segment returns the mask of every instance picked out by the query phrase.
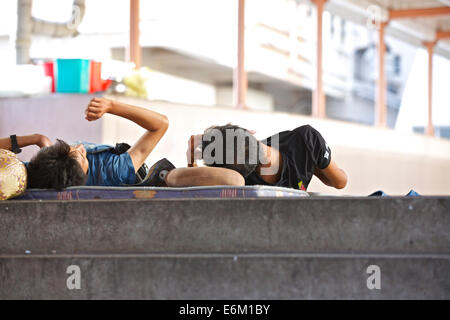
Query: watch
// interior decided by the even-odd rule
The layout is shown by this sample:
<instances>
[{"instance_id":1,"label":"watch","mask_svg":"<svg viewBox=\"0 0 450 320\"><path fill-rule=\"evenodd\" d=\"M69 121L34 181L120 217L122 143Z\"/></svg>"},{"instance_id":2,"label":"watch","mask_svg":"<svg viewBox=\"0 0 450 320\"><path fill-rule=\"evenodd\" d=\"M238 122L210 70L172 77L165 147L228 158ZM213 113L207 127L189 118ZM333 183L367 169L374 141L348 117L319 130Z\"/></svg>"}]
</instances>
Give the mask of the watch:
<instances>
[{"instance_id":1,"label":"watch","mask_svg":"<svg viewBox=\"0 0 450 320\"><path fill-rule=\"evenodd\" d=\"M11 151L18 155L22 151L18 144L16 135L12 135L10 136L11 144Z\"/></svg>"}]
</instances>

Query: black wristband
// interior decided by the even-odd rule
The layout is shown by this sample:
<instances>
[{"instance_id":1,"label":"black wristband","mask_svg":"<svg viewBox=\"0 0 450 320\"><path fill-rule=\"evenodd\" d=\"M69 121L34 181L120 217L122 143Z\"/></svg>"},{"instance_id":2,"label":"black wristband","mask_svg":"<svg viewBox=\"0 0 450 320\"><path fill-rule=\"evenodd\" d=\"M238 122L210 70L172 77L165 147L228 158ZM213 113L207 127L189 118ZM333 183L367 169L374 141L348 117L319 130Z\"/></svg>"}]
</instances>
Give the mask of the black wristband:
<instances>
[{"instance_id":1,"label":"black wristband","mask_svg":"<svg viewBox=\"0 0 450 320\"><path fill-rule=\"evenodd\" d=\"M11 144L11 151L18 155L22 151L18 144L16 135L12 135L10 136Z\"/></svg>"}]
</instances>

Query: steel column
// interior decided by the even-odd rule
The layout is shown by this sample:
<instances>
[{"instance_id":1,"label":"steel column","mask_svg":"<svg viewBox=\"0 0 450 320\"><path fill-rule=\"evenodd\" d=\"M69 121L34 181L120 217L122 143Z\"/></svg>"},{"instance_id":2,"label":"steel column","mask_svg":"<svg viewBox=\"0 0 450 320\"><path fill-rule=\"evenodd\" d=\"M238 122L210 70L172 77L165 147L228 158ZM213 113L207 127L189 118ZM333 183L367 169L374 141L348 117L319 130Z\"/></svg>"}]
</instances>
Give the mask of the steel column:
<instances>
[{"instance_id":1,"label":"steel column","mask_svg":"<svg viewBox=\"0 0 450 320\"><path fill-rule=\"evenodd\" d=\"M237 62L237 66L235 70L233 86L235 105L238 108L246 108L246 98L247 94L248 84L247 74L245 70L245 0L238 0L238 31Z\"/></svg>"},{"instance_id":2,"label":"steel column","mask_svg":"<svg viewBox=\"0 0 450 320\"><path fill-rule=\"evenodd\" d=\"M127 60L135 64L136 68L140 68L141 64L141 58L140 35L140 31L139 27L140 19L140 0L130 0L130 34L128 54Z\"/></svg>"},{"instance_id":3,"label":"steel column","mask_svg":"<svg viewBox=\"0 0 450 320\"><path fill-rule=\"evenodd\" d=\"M386 127L387 123L387 111L386 96L387 86L385 68L385 54L386 50L385 39L385 28L387 24L385 22L380 24L380 27L378 31L378 43L377 47L378 53L378 69L377 92L377 96L375 112L375 126Z\"/></svg>"},{"instance_id":4,"label":"steel column","mask_svg":"<svg viewBox=\"0 0 450 320\"><path fill-rule=\"evenodd\" d=\"M327 0L312 0L316 4L317 10L317 42L316 61L317 65L316 74L317 72L316 81L316 88L313 94L313 100L312 115L315 117L324 118L326 115L326 101L323 89L323 16L324 6Z\"/></svg>"},{"instance_id":5,"label":"steel column","mask_svg":"<svg viewBox=\"0 0 450 320\"><path fill-rule=\"evenodd\" d=\"M434 42L426 42L425 45L427 49L428 55L428 121L426 130L426 134L430 136L434 136L434 128L432 119L433 109L432 99L433 91L433 58L434 48L436 43Z\"/></svg>"}]
</instances>

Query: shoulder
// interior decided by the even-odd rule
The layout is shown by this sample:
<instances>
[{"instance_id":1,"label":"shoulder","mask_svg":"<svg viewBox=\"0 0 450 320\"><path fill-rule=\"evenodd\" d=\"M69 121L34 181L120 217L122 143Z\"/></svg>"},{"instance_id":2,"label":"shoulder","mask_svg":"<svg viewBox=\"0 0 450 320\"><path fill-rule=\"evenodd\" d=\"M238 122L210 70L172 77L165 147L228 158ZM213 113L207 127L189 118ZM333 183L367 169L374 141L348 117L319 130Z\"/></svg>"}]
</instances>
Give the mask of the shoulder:
<instances>
[{"instance_id":1,"label":"shoulder","mask_svg":"<svg viewBox=\"0 0 450 320\"><path fill-rule=\"evenodd\" d=\"M112 146L103 144L87 143L83 143L83 144L86 149L86 151L91 152L107 150L112 148Z\"/></svg>"},{"instance_id":2,"label":"shoulder","mask_svg":"<svg viewBox=\"0 0 450 320\"><path fill-rule=\"evenodd\" d=\"M316 129L309 125L304 125L299 127L292 130L284 131L270 137L262 141L265 144L270 146L272 145L276 145L277 141L281 144L286 143L290 143L288 144L294 143L307 144L305 145L315 144L315 141L319 140L323 140L322 136Z\"/></svg>"},{"instance_id":3,"label":"shoulder","mask_svg":"<svg viewBox=\"0 0 450 320\"><path fill-rule=\"evenodd\" d=\"M320 132L311 126L309 125L304 125L293 130L293 132L294 132L306 142L313 142L319 140L324 140Z\"/></svg>"},{"instance_id":4,"label":"shoulder","mask_svg":"<svg viewBox=\"0 0 450 320\"><path fill-rule=\"evenodd\" d=\"M309 125L304 125L297 128L293 130L295 132L303 136L312 135L319 133L317 130L310 125L308 124Z\"/></svg>"}]
</instances>

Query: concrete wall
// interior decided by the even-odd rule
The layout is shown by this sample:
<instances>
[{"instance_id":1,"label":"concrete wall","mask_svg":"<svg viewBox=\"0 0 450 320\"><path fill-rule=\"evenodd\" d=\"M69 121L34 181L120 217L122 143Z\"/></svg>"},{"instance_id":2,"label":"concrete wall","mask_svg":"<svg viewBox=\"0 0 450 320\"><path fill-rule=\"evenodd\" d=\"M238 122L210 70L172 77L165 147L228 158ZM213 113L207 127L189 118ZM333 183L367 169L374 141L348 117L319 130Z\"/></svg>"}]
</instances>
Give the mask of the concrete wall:
<instances>
[{"instance_id":1,"label":"concrete wall","mask_svg":"<svg viewBox=\"0 0 450 320\"><path fill-rule=\"evenodd\" d=\"M320 120L309 117L284 113L272 113L260 111L244 111L221 107L208 107L156 102L120 97L121 101L145 107L167 115L170 120L170 128L148 159L149 165L166 156L178 167L186 165L186 151L188 138L191 134L200 133L206 128L214 124L224 124L231 122L257 131L256 136L261 139L283 130L291 129L306 124L310 124L321 132L332 149L332 156L347 173L349 177L348 186L343 190L335 190L325 186L314 178L310 185L308 191L342 195L367 195L379 189L394 195L405 195L411 188L424 195L450 195L450 141L418 135L398 133L392 130L331 120ZM84 120L83 110L91 97L74 95L66 96L53 95L48 97L9 99L0 99L0 136L8 136L13 133L22 134L41 132L53 139L58 137L69 141L80 140L109 143L124 142L135 143L144 130L127 120L108 115L98 122L90 123ZM20 155L26 161L36 149L34 147Z\"/></svg>"},{"instance_id":2,"label":"concrete wall","mask_svg":"<svg viewBox=\"0 0 450 320\"><path fill-rule=\"evenodd\" d=\"M450 197L387 198L303 197L296 199L170 199L59 201L0 201L0 299L450 299L450 215ZM74 265L80 268L80 290L68 290L66 285L68 277L67 268ZM380 290L368 290L367 282L372 273L366 270L373 265L379 266Z\"/></svg>"},{"instance_id":3,"label":"concrete wall","mask_svg":"<svg viewBox=\"0 0 450 320\"><path fill-rule=\"evenodd\" d=\"M247 103L252 110L273 111L274 107L274 99L272 95L264 92L248 88L247 95ZM216 86L216 105L233 106L234 104L234 91L232 86Z\"/></svg>"},{"instance_id":4,"label":"concrete wall","mask_svg":"<svg viewBox=\"0 0 450 320\"><path fill-rule=\"evenodd\" d=\"M102 128L102 122L97 122L89 123L85 121L83 111L89 101L94 96L82 95L50 95L48 96L41 96L17 98L0 98L0 137L7 137L12 134L23 135L38 133L47 135L51 140L62 139L69 143L76 140L97 141L101 140ZM24 149L19 156L24 161L29 160L34 153L38 150L38 147L31 146Z\"/></svg>"}]
</instances>

